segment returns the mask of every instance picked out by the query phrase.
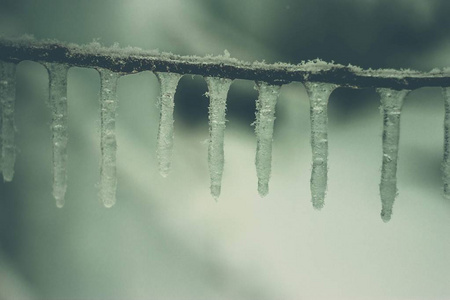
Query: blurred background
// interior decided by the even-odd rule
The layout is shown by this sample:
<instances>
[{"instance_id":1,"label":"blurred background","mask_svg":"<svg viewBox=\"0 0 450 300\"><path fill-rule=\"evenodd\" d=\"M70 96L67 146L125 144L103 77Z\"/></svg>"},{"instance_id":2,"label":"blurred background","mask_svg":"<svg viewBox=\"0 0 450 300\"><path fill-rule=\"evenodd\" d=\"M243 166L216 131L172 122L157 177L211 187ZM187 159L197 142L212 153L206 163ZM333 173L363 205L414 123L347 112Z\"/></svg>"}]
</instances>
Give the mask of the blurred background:
<instances>
[{"instance_id":1,"label":"blurred background","mask_svg":"<svg viewBox=\"0 0 450 300\"><path fill-rule=\"evenodd\" d=\"M315 212L310 202L309 180L311 167L309 104L304 87L299 82L283 86L277 106L270 191L262 200L258 195L254 161L256 142L251 124L254 120L256 93L253 82L236 80L229 91L225 149L225 166L221 196L216 203L209 193L209 177L207 164L208 100L205 96L206 84L200 76L183 76L175 97L175 146L171 176L162 179L157 170L155 144L159 117L156 105L159 89L155 76L150 71L122 77L118 83L119 103L117 126L118 150L118 178L117 205L107 210L98 202L99 160L99 75L93 69L73 68L69 70L69 180L65 208L57 209L51 193L51 157L50 112L47 106L48 80L44 66L26 61L18 65L16 117L18 154L14 182L0 184L0 299L450 299L450 202L442 197L441 165L443 144L443 101L440 88L425 88L411 92L405 102L402 117L398 175L399 192L391 222L384 224L379 215L381 207L378 188L380 178L382 119L378 110L379 100L374 90L337 89L331 96L329 106L329 186L324 210ZM369 68L410 68L424 71L450 66L450 2L445 0L248 0L244 1L206 0L139 0L115 1L0 0L0 33L9 36L31 34L40 39L48 38L83 44L96 39L106 46L115 43L188 55L223 54L225 49L240 60L295 63L316 58Z\"/></svg>"}]
</instances>

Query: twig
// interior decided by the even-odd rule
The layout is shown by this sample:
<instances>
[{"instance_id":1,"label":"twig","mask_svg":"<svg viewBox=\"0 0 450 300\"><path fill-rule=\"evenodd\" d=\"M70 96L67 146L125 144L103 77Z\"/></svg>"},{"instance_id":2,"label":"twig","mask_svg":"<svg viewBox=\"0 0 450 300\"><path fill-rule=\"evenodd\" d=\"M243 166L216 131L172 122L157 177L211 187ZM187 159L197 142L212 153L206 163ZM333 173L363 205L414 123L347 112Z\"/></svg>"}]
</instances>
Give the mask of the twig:
<instances>
[{"instance_id":1,"label":"twig","mask_svg":"<svg viewBox=\"0 0 450 300\"><path fill-rule=\"evenodd\" d=\"M104 68L116 72L127 74L144 71L167 72L237 79L242 79L266 82L279 85L295 81L300 82L308 81L333 83L341 86L357 88L366 88L370 87L414 90L421 87L445 87L450 86L450 69L432 71L428 73L408 70L366 70L356 67L324 62L320 60L316 60L296 65L282 63L268 64L261 62L248 63L239 61L228 56L210 56L202 57L173 55L169 53L159 53L155 51L146 51L136 48L102 47L96 42L83 46L52 41L37 41L33 39L0 39L0 60L8 61L17 63L24 60L29 60L39 62L53 62L66 64L70 66L98 68Z\"/></svg>"}]
</instances>

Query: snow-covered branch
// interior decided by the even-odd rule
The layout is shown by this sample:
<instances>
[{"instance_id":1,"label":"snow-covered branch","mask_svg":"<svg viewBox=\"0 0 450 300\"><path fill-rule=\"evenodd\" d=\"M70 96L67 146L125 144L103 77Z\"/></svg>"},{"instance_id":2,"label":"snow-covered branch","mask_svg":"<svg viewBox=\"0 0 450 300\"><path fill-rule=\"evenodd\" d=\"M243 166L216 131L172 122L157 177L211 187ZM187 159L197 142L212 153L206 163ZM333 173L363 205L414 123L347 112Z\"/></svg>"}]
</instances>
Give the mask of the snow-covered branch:
<instances>
[{"instance_id":1,"label":"snow-covered branch","mask_svg":"<svg viewBox=\"0 0 450 300\"><path fill-rule=\"evenodd\" d=\"M24 60L49 63L62 63L71 66L108 69L115 72L126 74L144 71L167 72L236 79L242 79L267 82L273 84L283 84L295 81L300 82L324 82L346 87L365 88L369 87L413 90L422 87L438 86L443 87L450 86L450 69L436 69L429 72L423 72L408 70L383 69L379 70L363 69L351 65L347 66L317 60L306 62L296 65L284 63L269 64L264 62L244 62L230 57L228 53L222 56L181 56L168 53L161 53L155 50L149 51L131 47L121 48L119 46L105 47L96 42L87 45L65 44L55 41L39 41L29 38L20 39L0 39L0 60L17 63Z\"/></svg>"}]
</instances>

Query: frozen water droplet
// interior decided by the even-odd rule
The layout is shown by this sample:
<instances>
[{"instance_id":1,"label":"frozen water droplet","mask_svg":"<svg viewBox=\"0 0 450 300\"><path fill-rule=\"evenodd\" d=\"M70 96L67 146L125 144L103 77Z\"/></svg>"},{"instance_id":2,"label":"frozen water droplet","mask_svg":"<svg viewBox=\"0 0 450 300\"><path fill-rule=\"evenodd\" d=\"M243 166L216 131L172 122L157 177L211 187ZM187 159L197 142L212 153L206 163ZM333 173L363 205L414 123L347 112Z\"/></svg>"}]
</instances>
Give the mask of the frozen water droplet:
<instances>
[{"instance_id":1,"label":"frozen water droplet","mask_svg":"<svg viewBox=\"0 0 450 300\"><path fill-rule=\"evenodd\" d=\"M208 97L210 98L209 115L210 137L209 142L208 153L209 173L210 171L211 184L210 188L212 196L216 199L219 197L221 190L221 185L224 163L224 139L226 106L227 94L232 82L231 79L211 77L205 77L205 80L208 86Z\"/></svg>"},{"instance_id":2,"label":"frozen water droplet","mask_svg":"<svg viewBox=\"0 0 450 300\"><path fill-rule=\"evenodd\" d=\"M160 120L157 141L157 155L159 162L159 170L161 175L165 177L169 174L170 170L173 147L174 131L174 121L173 117L174 107L174 97L178 83L182 75L174 73L155 72L160 84L160 96L158 100L158 105L160 109Z\"/></svg>"},{"instance_id":3,"label":"frozen water droplet","mask_svg":"<svg viewBox=\"0 0 450 300\"><path fill-rule=\"evenodd\" d=\"M67 187L67 153L68 131L68 114L67 91L67 80L68 66L54 63L45 64L49 74L49 102L52 115L52 121L51 128L52 132L53 154L53 195L56 201L56 205L60 208L64 206L65 200L65 195Z\"/></svg>"},{"instance_id":4,"label":"frozen water droplet","mask_svg":"<svg viewBox=\"0 0 450 300\"><path fill-rule=\"evenodd\" d=\"M1 161L0 165L4 181L12 181L14 174L14 168L16 156L15 137L15 122L14 118L15 108L16 71L16 64L0 61L0 81L1 79L0 90L1 120L1 143L2 147L1 156Z\"/></svg>"},{"instance_id":5,"label":"frozen water droplet","mask_svg":"<svg viewBox=\"0 0 450 300\"><path fill-rule=\"evenodd\" d=\"M105 207L112 207L116 201L116 188L117 184L116 163L116 154L117 146L115 129L117 100L117 95L116 91L119 74L106 69L99 69L101 80L100 107L101 107L101 162L100 194L100 198Z\"/></svg>"},{"instance_id":6,"label":"frozen water droplet","mask_svg":"<svg viewBox=\"0 0 450 300\"><path fill-rule=\"evenodd\" d=\"M281 86L277 85L272 85L265 82L256 82L256 88L260 94L256 104L256 112L255 131L257 139L257 145L255 162L258 180L258 191L261 197L267 196L269 189L269 182L271 174L272 148L274 122L275 120L275 108Z\"/></svg>"},{"instance_id":7,"label":"frozen water droplet","mask_svg":"<svg viewBox=\"0 0 450 300\"><path fill-rule=\"evenodd\" d=\"M401 91L385 88L380 88L376 90L380 94L381 100L381 108L383 116L383 134L382 138L383 148L383 156L381 176L380 191L382 206L381 217L384 222L388 222L391 218L394 201L398 193L397 190L397 181L396 177L398 156L398 149L400 133L400 119L402 106L405 98L410 91L408 90L399 90Z\"/></svg>"},{"instance_id":8,"label":"frozen water droplet","mask_svg":"<svg viewBox=\"0 0 450 300\"><path fill-rule=\"evenodd\" d=\"M313 207L316 209L320 209L324 206L324 202L327 186L327 177L328 167L327 163L328 155L328 136L327 132L328 122L327 106L329 97L334 89L336 89L338 86L334 84L313 82L306 82L305 87L310 100L311 141L313 163L312 164L311 181L310 183Z\"/></svg>"}]
</instances>

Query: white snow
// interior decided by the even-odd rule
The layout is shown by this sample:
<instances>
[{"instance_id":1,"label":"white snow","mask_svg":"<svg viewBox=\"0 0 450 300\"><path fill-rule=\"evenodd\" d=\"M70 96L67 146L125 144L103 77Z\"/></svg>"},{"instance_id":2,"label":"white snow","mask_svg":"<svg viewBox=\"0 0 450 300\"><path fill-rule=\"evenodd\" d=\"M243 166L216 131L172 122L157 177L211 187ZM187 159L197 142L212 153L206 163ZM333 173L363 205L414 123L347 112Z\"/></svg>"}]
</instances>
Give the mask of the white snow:
<instances>
[{"instance_id":1,"label":"white snow","mask_svg":"<svg viewBox=\"0 0 450 300\"><path fill-rule=\"evenodd\" d=\"M99 69L101 80L101 93L100 97L101 115L101 167L100 190L100 198L106 208L114 205L116 201L116 188L117 184L116 165L116 152L117 148L115 128L117 101L117 95L116 91L117 87L117 82L120 75L109 70L105 69Z\"/></svg>"},{"instance_id":2,"label":"white snow","mask_svg":"<svg viewBox=\"0 0 450 300\"><path fill-rule=\"evenodd\" d=\"M157 142L157 155L159 163L159 168L160 174L166 178L170 171L172 153L173 149L174 129L174 121L173 117L174 107L174 97L178 83L182 75L174 73L169 73L155 72L160 84L160 96L158 101L158 105L160 110L160 119Z\"/></svg>"},{"instance_id":3,"label":"white snow","mask_svg":"<svg viewBox=\"0 0 450 300\"><path fill-rule=\"evenodd\" d=\"M0 61L0 100L2 116L1 119L1 143L2 147L1 156L1 169L4 181L12 181L14 174L14 167L16 155L15 140L15 122L14 118L15 104L16 72L16 64Z\"/></svg>"},{"instance_id":4,"label":"white snow","mask_svg":"<svg viewBox=\"0 0 450 300\"><path fill-rule=\"evenodd\" d=\"M208 152L208 160L211 183L210 187L212 196L216 199L219 197L221 190L221 185L224 163L224 133L226 125L225 122L226 106L227 94L231 85L232 81L231 79L212 77L205 77L205 80L208 86L208 95L210 100L209 113L210 138Z\"/></svg>"},{"instance_id":5,"label":"white snow","mask_svg":"<svg viewBox=\"0 0 450 300\"><path fill-rule=\"evenodd\" d=\"M68 131L68 114L67 91L67 74L69 67L66 65L51 63L45 65L49 74L49 94L50 106L52 114L52 122L51 126L52 134L53 160L53 195L56 201L56 205L60 208L64 206L65 199L64 199L67 187L67 153Z\"/></svg>"},{"instance_id":6,"label":"white snow","mask_svg":"<svg viewBox=\"0 0 450 300\"><path fill-rule=\"evenodd\" d=\"M257 109L256 114L255 131L257 139L257 145L255 162L258 180L258 191L261 197L267 196L269 189L269 182L271 174L272 148L274 122L275 120L275 108L281 86L277 85L273 85L263 82L257 82L256 87L259 93L259 97L256 103L256 107Z\"/></svg>"},{"instance_id":7,"label":"white snow","mask_svg":"<svg viewBox=\"0 0 450 300\"><path fill-rule=\"evenodd\" d=\"M383 156L381 176L380 191L382 206L381 217L385 223L391 219L392 211L394 202L397 195L397 181L396 177L398 156L398 149L400 133L400 119L401 111L404 99L409 92L409 90L399 90L401 91L385 88L380 88L376 90L380 94L381 100L381 108L383 116L383 134L382 138L383 148Z\"/></svg>"},{"instance_id":8,"label":"white snow","mask_svg":"<svg viewBox=\"0 0 450 300\"><path fill-rule=\"evenodd\" d=\"M447 88L443 88L444 104L445 108L444 131L444 154L442 166L442 173L444 189L444 196L448 199L450 199L450 140L450 87L445 87Z\"/></svg>"},{"instance_id":9,"label":"white snow","mask_svg":"<svg viewBox=\"0 0 450 300\"><path fill-rule=\"evenodd\" d=\"M313 208L320 209L324 206L324 199L326 194L327 184L327 176L328 168L327 164L328 154L328 140L327 133L328 115L327 111L328 99L332 92L338 86L334 84L313 82L306 82L305 85L310 101L311 140L312 154L313 163L312 164L311 180L310 184Z\"/></svg>"}]
</instances>

